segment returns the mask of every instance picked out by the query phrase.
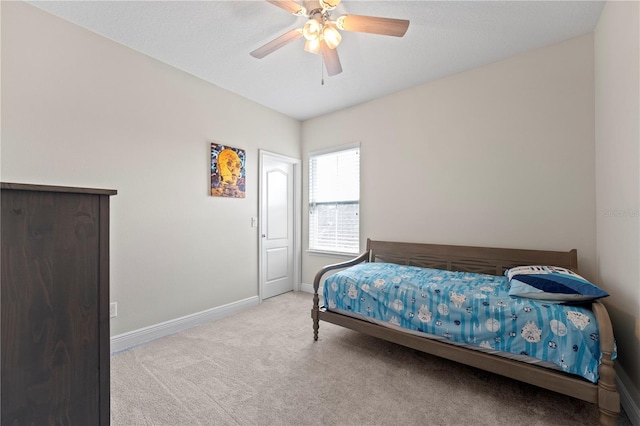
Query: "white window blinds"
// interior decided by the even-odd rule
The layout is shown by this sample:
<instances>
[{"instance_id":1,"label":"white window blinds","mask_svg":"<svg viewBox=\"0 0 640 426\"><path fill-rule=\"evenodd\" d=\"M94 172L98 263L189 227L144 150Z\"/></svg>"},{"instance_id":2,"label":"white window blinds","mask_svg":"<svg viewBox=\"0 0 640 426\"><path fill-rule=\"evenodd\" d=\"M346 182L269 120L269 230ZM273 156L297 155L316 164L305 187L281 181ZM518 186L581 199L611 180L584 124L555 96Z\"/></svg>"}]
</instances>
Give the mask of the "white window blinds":
<instances>
[{"instance_id":1,"label":"white window blinds","mask_svg":"<svg viewBox=\"0 0 640 426\"><path fill-rule=\"evenodd\" d=\"M360 173L359 148L349 148L310 156L309 163L309 249L314 250L355 254L359 252L359 205Z\"/></svg>"}]
</instances>

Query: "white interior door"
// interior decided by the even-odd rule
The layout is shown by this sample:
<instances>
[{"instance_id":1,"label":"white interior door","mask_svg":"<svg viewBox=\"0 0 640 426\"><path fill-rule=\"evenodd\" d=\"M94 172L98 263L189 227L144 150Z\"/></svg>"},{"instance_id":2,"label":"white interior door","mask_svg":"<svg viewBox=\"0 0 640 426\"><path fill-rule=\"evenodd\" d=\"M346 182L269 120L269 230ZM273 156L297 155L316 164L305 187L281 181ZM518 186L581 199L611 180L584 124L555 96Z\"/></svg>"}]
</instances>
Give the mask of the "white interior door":
<instances>
[{"instance_id":1,"label":"white interior door","mask_svg":"<svg viewBox=\"0 0 640 426\"><path fill-rule=\"evenodd\" d=\"M266 153L261 153L261 203L260 226L261 247L260 252L261 294L262 299L278 295L293 290L297 274L295 237L296 225L296 209L294 205L295 195L295 160Z\"/></svg>"}]
</instances>

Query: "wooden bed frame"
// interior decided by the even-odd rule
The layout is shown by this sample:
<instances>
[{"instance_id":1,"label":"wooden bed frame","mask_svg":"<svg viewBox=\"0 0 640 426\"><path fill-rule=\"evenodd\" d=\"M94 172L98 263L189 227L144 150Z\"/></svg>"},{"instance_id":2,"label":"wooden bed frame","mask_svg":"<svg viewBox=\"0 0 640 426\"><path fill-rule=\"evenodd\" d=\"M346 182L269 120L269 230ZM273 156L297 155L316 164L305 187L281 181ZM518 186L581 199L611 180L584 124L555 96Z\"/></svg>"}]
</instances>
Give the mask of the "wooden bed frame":
<instances>
[{"instance_id":1,"label":"wooden bed frame","mask_svg":"<svg viewBox=\"0 0 640 426\"><path fill-rule=\"evenodd\" d=\"M366 251L352 260L323 267L315 276L312 315L313 320L314 340L318 340L319 320L324 321L352 329L388 341L544 388L586 401L597 404L600 412L600 423L607 426L615 425L620 408L620 400L616 385L616 377L612 357L614 350L614 338L611 322L605 306L597 301L592 304L592 310L599 324L600 342L602 355L598 383L594 384L577 376L554 370L505 358L396 330L330 311L320 306L318 293L323 275L327 272L348 267L364 262L384 262L447 270L502 275L506 269L517 266L540 264L564 267L577 272L577 253L575 249L567 252L475 247L376 241L368 239Z\"/></svg>"}]
</instances>

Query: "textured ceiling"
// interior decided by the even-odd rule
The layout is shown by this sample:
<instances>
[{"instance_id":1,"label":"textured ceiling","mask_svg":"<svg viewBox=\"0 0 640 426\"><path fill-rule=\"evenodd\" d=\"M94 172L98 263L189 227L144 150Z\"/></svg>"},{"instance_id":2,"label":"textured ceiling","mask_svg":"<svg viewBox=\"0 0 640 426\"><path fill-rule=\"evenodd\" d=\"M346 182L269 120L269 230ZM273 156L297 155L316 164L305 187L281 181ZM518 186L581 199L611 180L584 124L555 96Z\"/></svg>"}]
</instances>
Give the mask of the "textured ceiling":
<instances>
[{"instance_id":1,"label":"textured ceiling","mask_svg":"<svg viewBox=\"0 0 640 426\"><path fill-rule=\"evenodd\" d=\"M345 13L406 19L411 21L407 34L402 38L342 31L343 39L338 51L344 72L332 77L323 76L321 57L303 51L304 41L300 39L261 59L250 57L249 52L291 29L301 27L307 19L294 16L264 1L50 1L29 3L113 40L178 68L246 98L299 120L304 120L348 107L449 75L470 69L514 55L592 32L602 11L604 1L381 1L345 0L332 14L334 18Z\"/></svg>"}]
</instances>

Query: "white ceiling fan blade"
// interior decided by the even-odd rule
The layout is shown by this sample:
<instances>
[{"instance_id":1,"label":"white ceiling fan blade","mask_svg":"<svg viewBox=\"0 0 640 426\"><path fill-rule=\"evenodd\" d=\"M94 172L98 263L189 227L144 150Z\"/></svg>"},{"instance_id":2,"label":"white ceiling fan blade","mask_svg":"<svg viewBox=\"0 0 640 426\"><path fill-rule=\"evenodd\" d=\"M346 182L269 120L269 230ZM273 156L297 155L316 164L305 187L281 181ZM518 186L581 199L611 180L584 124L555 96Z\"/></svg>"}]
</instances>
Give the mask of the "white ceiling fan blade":
<instances>
[{"instance_id":1,"label":"white ceiling fan blade","mask_svg":"<svg viewBox=\"0 0 640 426\"><path fill-rule=\"evenodd\" d=\"M338 27L343 30L376 34L400 37L404 36L409 26L409 20L375 17L356 15L344 15L338 18L337 23Z\"/></svg>"},{"instance_id":2,"label":"white ceiling fan blade","mask_svg":"<svg viewBox=\"0 0 640 426\"><path fill-rule=\"evenodd\" d=\"M295 15L300 16L306 15L306 10L304 7L292 0L265 0L268 2L286 11Z\"/></svg>"},{"instance_id":3,"label":"white ceiling fan blade","mask_svg":"<svg viewBox=\"0 0 640 426\"><path fill-rule=\"evenodd\" d=\"M324 39L321 43L320 47L324 63L327 70L328 75L331 76L341 73L342 69L338 54L336 49L330 49L327 45Z\"/></svg>"},{"instance_id":4,"label":"white ceiling fan blade","mask_svg":"<svg viewBox=\"0 0 640 426\"><path fill-rule=\"evenodd\" d=\"M302 37L302 31L299 29L293 29L260 47L254 51L250 52L250 55L256 58L260 59L269 54L299 38Z\"/></svg>"}]
</instances>

